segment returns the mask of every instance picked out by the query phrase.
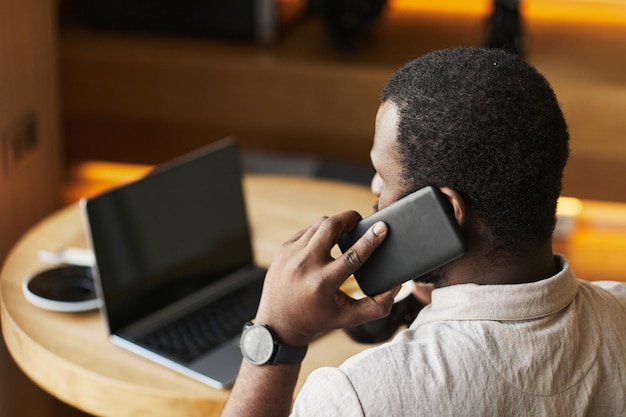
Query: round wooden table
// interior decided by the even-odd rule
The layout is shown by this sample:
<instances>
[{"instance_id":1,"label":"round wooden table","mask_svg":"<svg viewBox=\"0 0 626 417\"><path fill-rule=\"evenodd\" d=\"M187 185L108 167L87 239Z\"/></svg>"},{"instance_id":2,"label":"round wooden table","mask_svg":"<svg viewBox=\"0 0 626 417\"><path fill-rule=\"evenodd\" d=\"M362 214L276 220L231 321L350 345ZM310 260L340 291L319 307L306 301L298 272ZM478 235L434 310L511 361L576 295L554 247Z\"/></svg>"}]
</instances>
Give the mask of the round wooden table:
<instances>
[{"instance_id":1,"label":"round wooden table","mask_svg":"<svg viewBox=\"0 0 626 417\"><path fill-rule=\"evenodd\" d=\"M66 403L93 415L117 417L130 416L218 416L229 394L229 390L216 390L147 360L114 345L108 339L104 320L98 312L78 313L65 313L43 310L27 302L22 293L22 281L37 272L51 266L38 260L38 250L54 251L65 246L86 247L82 218L78 205L71 205L49 216L26 233L7 258L0 281L1 320L3 334L10 353L25 374L47 391ZM306 227L322 216L354 208L366 217L371 211L375 200L367 187L345 183L299 177L252 175L243 179L256 259L259 265L268 266L278 246L296 232ZM312 369L325 365L336 366L353 354L367 347L351 341L343 331L337 330L321 337L312 344L303 365L298 390Z\"/></svg>"},{"instance_id":2,"label":"round wooden table","mask_svg":"<svg viewBox=\"0 0 626 417\"><path fill-rule=\"evenodd\" d=\"M56 212L32 228L17 244L7 259L0 282L1 320L3 334L11 355L28 376L51 394L75 407L97 416L187 416L218 416L229 394L229 390L216 390L117 347L108 341L105 323L99 313L60 313L43 310L28 303L22 294L22 281L38 271L51 267L38 260L38 250L55 250L68 246L86 247L81 216L77 204ZM259 265L269 265L278 246L292 235L321 217L353 208L365 216L371 213L375 200L367 187L339 182L299 177L250 175L243 179L256 259ZM555 241L555 250L568 256L573 269L580 277L588 279L608 279L626 281L626 204L583 202L572 233ZM352 355L368 347L351 341L343 331L337 330L320 337L311 345L303 366L296 392L300 389L307 375L320 366L336 366Z\"/></svg>"}]
</instances>

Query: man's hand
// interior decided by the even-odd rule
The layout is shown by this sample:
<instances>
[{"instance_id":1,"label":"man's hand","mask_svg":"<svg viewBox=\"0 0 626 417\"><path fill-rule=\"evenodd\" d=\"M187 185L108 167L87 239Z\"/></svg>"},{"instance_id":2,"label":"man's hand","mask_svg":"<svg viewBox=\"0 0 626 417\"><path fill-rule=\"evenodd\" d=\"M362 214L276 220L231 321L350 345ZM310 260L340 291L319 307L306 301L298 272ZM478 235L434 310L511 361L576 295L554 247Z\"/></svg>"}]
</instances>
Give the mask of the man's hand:
<instances>
[{"instance_id":1,"label":"man's hand","mask_svg":"<svg viewBox=\"0 0 626 417\"><path fill-rule=\"evenodd\" d=\"M354 300L338 289L344 281L358 269L384 239L388 230L384 222L377 223L348 250L335 260L330 253L342 233L351 230L362 217L352 210L335 216L321 219L309 228L298 233L280 247L267 274L261 299L255 322L259 324L268 324L281 343L293 346L305 346L319 333L342 327L350 327L387 315L392 307L394 297L400 287L378 296ZM243 360L239 374L221 417L271 417L288 416L301 364L256 366Z\"/></svg>"},{"instance_id":2,"label":"man's hand","mask_svg":"<svg viewBox=\"0 0 626 417\"><path fill-rule=\"evenodd\" d=\"M352 327L367 321L382 317L388 314L393 303L393 298L399 288L377 296L356 300L343 293L339 288L344 281L358 269L384 239L388 230L386 225L381 222L376 224L346 252L335 260L329 253L342 234L352 229L361 218L359 214L353 211L347 211L334 216L322 218L310 227L296 234L280 247L267 274L259 308L255 322L262 324L269 324L281 342L295 346L306 346L318 333L337 328Z\"/></svg>"}]
</instances>

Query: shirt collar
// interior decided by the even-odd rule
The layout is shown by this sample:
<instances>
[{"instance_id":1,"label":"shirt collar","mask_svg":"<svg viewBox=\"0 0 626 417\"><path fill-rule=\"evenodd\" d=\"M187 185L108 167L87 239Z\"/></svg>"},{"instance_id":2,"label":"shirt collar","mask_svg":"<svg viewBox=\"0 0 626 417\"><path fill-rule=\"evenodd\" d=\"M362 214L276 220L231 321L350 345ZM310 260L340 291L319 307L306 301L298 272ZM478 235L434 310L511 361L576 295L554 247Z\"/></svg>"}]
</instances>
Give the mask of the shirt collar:
<instances>
[{"instance_id":1,"label":"shirt collar","mask_svg":"<svg viewBox=\"0 0 626 417\"><path fill-rule=\"evenodd\" d=\"M535 282L524 284L483 285L473 284L464 284L435 289L432 294L432 303L421 311L411 326L411 329L428 322L447 320L495 320L500 321L527 320L547 316L563 309L574 299L578 290L578 282L564 257L556 255L556 261L562 268L557 274L549 278Z\"/></svg>"}]
</instances>

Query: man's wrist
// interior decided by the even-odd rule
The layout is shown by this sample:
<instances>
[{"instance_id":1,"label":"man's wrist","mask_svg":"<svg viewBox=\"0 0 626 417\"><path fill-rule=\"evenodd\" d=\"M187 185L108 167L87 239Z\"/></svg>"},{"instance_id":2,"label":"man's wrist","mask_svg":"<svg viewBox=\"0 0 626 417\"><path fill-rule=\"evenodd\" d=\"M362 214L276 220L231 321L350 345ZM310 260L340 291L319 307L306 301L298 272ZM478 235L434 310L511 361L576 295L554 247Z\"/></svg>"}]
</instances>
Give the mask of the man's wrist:
<instances>
[{"instance_id":1,"label":"man's wrist","mask_svg":"<svg viewBox=\"0 0 626 417\"><path fill-rule=\"evenodd\" d=\"M308 335L299 328L294 328L287 325L286 320L282 319L278 321L274 315L262 314L257 314L253 321L254 323L268 325L276 339L280 341L280 343L292 346L307 346L315 338Z\"/></svg>"}]
</instances>

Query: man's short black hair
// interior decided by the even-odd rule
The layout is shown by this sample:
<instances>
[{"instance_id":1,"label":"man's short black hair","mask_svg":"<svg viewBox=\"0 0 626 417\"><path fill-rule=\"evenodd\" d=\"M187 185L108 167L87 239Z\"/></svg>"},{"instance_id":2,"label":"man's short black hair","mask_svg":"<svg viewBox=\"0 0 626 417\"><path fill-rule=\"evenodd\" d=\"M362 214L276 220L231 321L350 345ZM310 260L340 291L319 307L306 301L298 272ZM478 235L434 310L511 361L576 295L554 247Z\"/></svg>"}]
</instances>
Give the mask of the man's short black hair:
<instances>
[{"instance_id":1,"label":"man's short black hair","mask_svg":"<svg viewBox=\"0 0 626 417\"><path fill-rule=\"evenodd\" d=\"M428 185L451 187L460 192L469 203L470 208L490 231L492 250L514 253L550 239L554 228L556 203L561 191L563 170L569 154L567 125L555 95L546 79L535 69L517 56L501 50L476 48L456 48L432 52L410 62L398 70L387 83L382 95L382 101L391 100L399 109L398 147L403 163L405 185L410 191Z\"/></svg>"}]
</instances>

